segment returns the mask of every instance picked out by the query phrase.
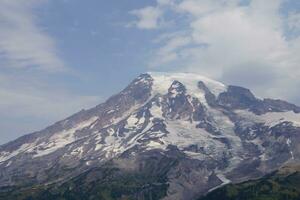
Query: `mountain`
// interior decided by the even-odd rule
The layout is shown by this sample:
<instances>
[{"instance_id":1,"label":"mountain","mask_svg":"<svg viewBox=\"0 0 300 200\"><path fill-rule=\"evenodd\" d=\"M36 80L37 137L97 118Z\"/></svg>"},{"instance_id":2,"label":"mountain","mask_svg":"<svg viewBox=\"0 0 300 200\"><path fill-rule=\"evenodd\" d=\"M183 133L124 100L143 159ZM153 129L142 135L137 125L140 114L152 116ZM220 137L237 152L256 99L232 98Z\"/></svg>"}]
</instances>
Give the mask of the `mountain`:
<instances>
[{"instance_id":1,"label":"mountain","mask_svg":"<svg viewBox=\"0 0 300 200\"><path fill-rule=\"evenodd\" d=\"M248 89L236 86L227 86L221 83L196 74L180 73L147 73L139 76L122 91L101 104L88 110L83 110L64 120L60 121L45 129L22 137L12 142L0 146L0 199L97 199L196 199L229 183L233 184L263 177L285 165L300 162L300 107L281 100L265 99L256 98Z\"/></svg>"}]
</instances>

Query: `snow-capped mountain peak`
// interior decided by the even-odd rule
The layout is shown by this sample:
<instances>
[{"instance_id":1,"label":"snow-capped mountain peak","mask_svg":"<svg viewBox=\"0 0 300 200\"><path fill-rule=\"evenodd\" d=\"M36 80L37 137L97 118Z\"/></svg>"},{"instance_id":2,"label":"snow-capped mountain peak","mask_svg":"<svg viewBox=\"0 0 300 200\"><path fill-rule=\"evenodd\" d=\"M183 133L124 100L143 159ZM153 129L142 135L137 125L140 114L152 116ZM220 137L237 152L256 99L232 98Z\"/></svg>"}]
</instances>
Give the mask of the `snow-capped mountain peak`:
<instances>
[{"instance_id":1,"label":"snow-capped mountain peak","mask_svg":"<svg viewBox=\"0 0 300 200\"><path fill-rule=\"evenodd\" d=\"M129 167L121 163L125 160L132 164L131 170L145 162L144 155L151 155L155 152L162 156L169 157L176 155L183 167L175 168L182 174L186 173L185 169L200 174L207 179L196 180L196 185L203 189L198 192L203 193L224 183L240 181L261 176L287 162L295 161L300 159L300 149L296 146L300 139L300 108L284 101L267 99L262 100L255 97L250 90L235 86L227 86L221 83L199 75L188 73L162 73L150 72L139 76L122 91L108 99L106 102L88 110L84 110L41 131L27 135L7 144L0 146L0 186L15 185L20 184L20 180L25 180L21 184L37 183L62 182L78 175L87 170L104 165L111 160L115 160L123 168ZM176 183L177 179L170 176L170 190L178 190ZM189 184L188 176L184 175L184 183ZM191 185L183 190L193 191Z\"/></svg>"},{"instance_id":2,"label":"snow-capped mountain peak","mask_svg":"<svg viewBox=\"0 0 300 200\"><path fill-rule=\"evenodd\" d=\"M200 81L203 82L214 95L217 96L221 93L226 91L227 87L222 83L213 80L203 76L197 74L191 73L166 73L152 72L148 72L148 73L153 79L153 91L163 94L167 91L174 81L178 81L183 84L186 88L189 94L193 94L197 95L200 91L199 90L198 84Z\"/></svg>"}]
</instances>

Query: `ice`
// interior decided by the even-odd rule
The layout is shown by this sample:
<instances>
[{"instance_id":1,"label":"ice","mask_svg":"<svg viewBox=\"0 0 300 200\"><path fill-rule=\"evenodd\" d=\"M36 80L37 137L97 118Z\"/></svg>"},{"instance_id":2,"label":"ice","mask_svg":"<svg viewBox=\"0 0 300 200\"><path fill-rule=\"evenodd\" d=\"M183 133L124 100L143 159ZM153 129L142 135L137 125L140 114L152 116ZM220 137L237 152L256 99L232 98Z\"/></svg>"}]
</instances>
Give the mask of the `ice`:
<instances>
[{"instance_id":1,"label":"ice","mask_svg":"<svg viewBox=\"0 0 300 200\"><path fill-rule=\"evenodd\" d=\"M203 93L198 87L198 83L199 81L203 81L210 91L216 96L217 96L221 93L226 91L228 87L221 83L205 77L204 76L188 73L165 73L153 72L149 72L149 73L154 80L153 87L153 91L161 94L165 94L167 93L169 88L175 80L178 81L183 84L186 88L187 89L187 93L198 98L204 99L203 98L204 94Z\"/></svg>"},{"instance_id":2,"label":"ice","mask_svg":"<svg viewBox=\"0 0 300 200\"><path fill-rule=\"evenodd\" d=\"M236 110L235 113L252 123L263 123L267 126L272 127L276 125L285 121L292 122L294 126L300 127L300 114L298 113L294 113L293 111L283 112L269 112L265 114L261 115L257 115L247 110Z\"/></svg>"},{"instance_id":3,"label":"ice","mask_svg":"<svg viewBox=\"0 0 300 200\"><path fill-rule=\"evenodd\" d=\"M192 145L196 145L200 147L203 147L204 151L211 155L213 155L220 156L225 148L226 148L224 144L219 141L214 139L216 137L209 133L205 130L204 129L196 128L196 124L185 121L176 120L174 121L166 121L168 133L166 136L162 137L162 141L166 144L176 145L179 149L183 150L183 149Z\"/></svg>"}]
</instances>

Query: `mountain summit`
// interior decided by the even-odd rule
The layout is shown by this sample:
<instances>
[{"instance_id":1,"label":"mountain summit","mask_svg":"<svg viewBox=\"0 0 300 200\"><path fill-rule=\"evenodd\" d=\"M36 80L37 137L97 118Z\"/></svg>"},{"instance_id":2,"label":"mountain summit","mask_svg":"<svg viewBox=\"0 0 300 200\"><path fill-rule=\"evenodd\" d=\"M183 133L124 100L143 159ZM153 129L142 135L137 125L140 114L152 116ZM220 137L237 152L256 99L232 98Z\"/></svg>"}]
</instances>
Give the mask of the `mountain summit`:
<instances>
[{"instance_id":1,"label":"mountain summit","mask_svg":"<svg viewBox=\"0 0 300 200\"><path fill-rule=\"evenodd\" d=\"M297 163L300 159L300 149L297 145L300 141L300 107L281 100L265 99L256 98L248 89L236 86L227 86L221 83L196 74L180 73L147 73L139 76L128 85L124 90L110 98L105 102L91 109L82 111L43 130L22 137L12 142L0 146L0 199L67 199L157 199L195 199L217 188L229 183L237 183L261 177L289 163Z\"/></svg>"}]
</instances>

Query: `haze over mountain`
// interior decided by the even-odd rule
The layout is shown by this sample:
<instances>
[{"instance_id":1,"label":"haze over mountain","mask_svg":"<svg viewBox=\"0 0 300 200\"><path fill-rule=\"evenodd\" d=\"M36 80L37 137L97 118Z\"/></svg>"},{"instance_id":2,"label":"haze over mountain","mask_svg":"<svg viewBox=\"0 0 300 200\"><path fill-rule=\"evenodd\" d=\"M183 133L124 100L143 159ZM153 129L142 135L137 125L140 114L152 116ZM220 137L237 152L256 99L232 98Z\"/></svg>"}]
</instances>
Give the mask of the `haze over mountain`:
<instances>
[{"instance_id":1,"label":"haze over mountain","mask_svg":"<svg viewBox=\"0 0 300 200\"><path fill-rule=\"evenodd\" d=\"M262 177L286 165L299 163L300 155L300 107L281 100L261 99L254 96L250 90L237 86L228 86L200 75L188 73L156 73L150 72L139 76L119 93L93 108L81 111L40 131L22 137L16 140L0 146L0 199L127 199L197 199L211 191L230 183L238 183Z\"/></svg>"}]
</instances>

